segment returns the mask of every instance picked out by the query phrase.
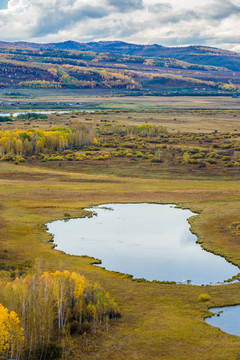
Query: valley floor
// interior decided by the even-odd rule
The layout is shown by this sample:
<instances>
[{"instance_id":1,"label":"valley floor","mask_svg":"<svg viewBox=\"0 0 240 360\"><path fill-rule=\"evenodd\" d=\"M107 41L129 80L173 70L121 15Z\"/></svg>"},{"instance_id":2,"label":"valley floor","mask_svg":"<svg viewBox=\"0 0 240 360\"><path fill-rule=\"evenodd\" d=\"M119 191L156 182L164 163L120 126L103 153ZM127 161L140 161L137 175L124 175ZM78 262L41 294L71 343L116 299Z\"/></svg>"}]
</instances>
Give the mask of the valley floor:
<instances>
[{"instance_id":1,"label":"valley floor","mask_svg":"<svg viewBox=\"0 0 240 360\"><path fill-rule=\"evenodd\" d=\"M165 165L164 171L149 164L133 163L110 163L92 169L91 163L71 162L64 161L61 167L54 163L28 160L23 165L0 161L0 260L1 274L8 270L13 275L24 272L33 265L36 259L43 260L50 271L67 269L85 275L87 279L97 281L113 296L120 307L122 318L110 322L109 332L100 331L84 343L78 337L74 338L72 359L100 359L117 360L124 359L203 360L237 360L240 355L240 345L239 338L225 333L204 323L204 317L209 316L209 307L240 304L240 283L212 286L193 286L135 281L126 275L108 271L91 265L94 259L67 255L53 248L50 236L43 225L51 221L64 218L66 212L71 217L81 217L85 215L83 208L105 203L145 202L164 203L174 203L183 208L188 208L200 214L190 219L191 229L198 237L199 241L205 249L225 257L229 261L240 267L240 236L235 227L240 221L240 189L238 169L220 174L205 170L189 172L189 168L183 168L179 173L175 173ZM220 132L236 126L238 119L229 112L227 116L232 119L229 125L216 115L204 122L205 131L215 128ZM192 130L197 128L196 115L192 114L188 124ZM199 294L210 294L210 300L206 302L199 301ZM139 113L134 113L135 122L138 122ZM206 116L201 113L198 118Z\"/></svg>"}]
</instances>

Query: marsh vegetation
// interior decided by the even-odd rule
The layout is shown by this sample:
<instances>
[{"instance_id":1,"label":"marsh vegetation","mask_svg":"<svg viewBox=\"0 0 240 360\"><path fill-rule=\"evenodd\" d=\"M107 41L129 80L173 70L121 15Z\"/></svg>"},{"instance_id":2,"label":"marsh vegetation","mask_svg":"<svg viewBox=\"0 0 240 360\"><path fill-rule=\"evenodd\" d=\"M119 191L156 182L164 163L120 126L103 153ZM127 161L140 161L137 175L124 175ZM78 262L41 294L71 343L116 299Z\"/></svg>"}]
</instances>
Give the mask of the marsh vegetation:
<instances>
[{"instance_id":1,"label":"marsh vegetation","mask_svg":"<svg viewBox=\"0 0 240 360\"><path fill-rule=\"evenodd\" d=\"M100 204L121 203L171 203L199 214L189 220L192 229L204 249L223 257L236 266L240 267L239 226L240 198L239 175L239 110L236 103L228 98L222 105L218 101L211 110L208 103L205 108L186 109L182 107L170 110L109 111L102 110L96 113L49 114L47 119L13 119L2 123L1 138L2 143L0 170L0 269L1 285L7 280L10 284L10 289L18 283L22 284L34 276L37 282L45 270L50 279L56 271L74 273L84 277L88 284L99 283L103 300L107 292L121 310L121 317L116 321L110 318L100 325L98 319L96 330L94 321L89 319L90 331L82 336L80 327L70 336L67 346L63 346L65 334L59 334L57 324L50 341L62 346L62 357L94 359L98 358L116 360L137 357L143 360L155 359L188 360L193 357L210 359L236 360L240 353L239 339L204 323L204 319L209 313L208 308L240 304L239 282L215 286L196 286L165 283L138 282L123 274L108 271L91 264L97 260L87 256L70 256L54 249L51 235L47 233L44 224L61 219L77 218L86 216L85 210ZM1 318L9 319L11 309L17 324L21 323L22 314L18 307L1 298ZM39 275L32 275L36 257L42 259L49 264ZM74 143L72 139L84 130L84 135L91 137L89 144ZM42 151L36 152L36 143L42 139L43 143ZM65 136L69 142L58 146ZM29 338L20 329L19 337ZM70 323L74 320L72 304ZM133 107L140 101L132 99ZM19 150L14 146L18 142ZM29 150L24 150L27 143Z\"/></svg>"}]
</instances>

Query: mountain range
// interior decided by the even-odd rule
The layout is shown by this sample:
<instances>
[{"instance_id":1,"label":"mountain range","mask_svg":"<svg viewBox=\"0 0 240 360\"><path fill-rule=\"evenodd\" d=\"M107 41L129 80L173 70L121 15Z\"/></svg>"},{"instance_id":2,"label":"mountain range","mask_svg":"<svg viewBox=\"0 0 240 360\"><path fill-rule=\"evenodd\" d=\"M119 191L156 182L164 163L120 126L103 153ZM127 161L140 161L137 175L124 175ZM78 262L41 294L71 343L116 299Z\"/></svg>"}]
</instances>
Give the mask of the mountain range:
<instances>
[{"instance_id":1,"label":"mountain range","mask_svg":"<svg viewBox=\"0 0 240 360\"><path fill-rule=\"evenodd\" d=\"M123 93L136 92L140 94L159 95L183 95L202 94L215 95L228 94L240 95L240 54L226 50L203 46L169 47L158 45L145 45L133 44L117 41L106 41L83 43L72 41L45 44L25 42L0 42L0 87L44 87L90 89L114 89Z\"/></svg>"},{"instance_id":2,"label":"mountain range","mask_svg":"<svg viewBox=\"0 0 240 360\"><path fill-rule=\"evenodd\" d=\"M54 43L48 43L44 44L27 42L0 42L0 47L38 50L42 49L45 50L49 49L73 51L88 51L100 53L120 54L133 56L156 57L170 58L185 61L194 64L209 65L225 67L232 71L240 71L240 54L235 52L211 47L203 46L170 47L167 47L156 44L150 45L144 45L134 44L118 41L106 41L83 43L72 41L64 41L66 42Z\"/></svg>"}]
</instances>

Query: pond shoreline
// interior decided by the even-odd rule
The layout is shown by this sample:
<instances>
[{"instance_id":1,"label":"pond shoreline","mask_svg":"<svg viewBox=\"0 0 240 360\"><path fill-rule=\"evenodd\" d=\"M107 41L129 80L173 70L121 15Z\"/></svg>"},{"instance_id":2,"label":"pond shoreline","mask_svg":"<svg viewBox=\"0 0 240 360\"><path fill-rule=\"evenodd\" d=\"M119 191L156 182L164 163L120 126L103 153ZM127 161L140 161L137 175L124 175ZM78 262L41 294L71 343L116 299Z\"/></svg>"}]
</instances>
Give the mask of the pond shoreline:
<instances>
[{"instance_id":1,"label":"pond shoreline","mask_svg":"<svg viewBox=\"0 0 240 360\"><path fill-rule=\"evenodd\" d=\"M149 279L142 276L139 277L134 275L128 275L133 273L126 271L119 271L115 269L109 269L104 263L102 268L108 270L106 271L111 271L125 275L132 278L134 282L135 281L140 282L173 283L180 284L203 285L201 284L192 284L192 280L185 280L177 281L174 279ZM192 215L186 219L190 227L189 230L196 238L196 243L206 252L212 255L217 255L206 249L205 250L198 238L196 233L193 229L192 219L196 217L200 213L192 213ZM156 203L118 203L120 202L110 205L145 205L155 205L174 206L174 209L190 210L186 207L182 209L180 204L174 205L176 204ZM83 219L93 217L93 214L96 209L100 209L106 207L106 204L102 204L100 205L96 205L91 208L84 208L83 210L87 211L86 216L78 219ZM212 282L203 284L206 285L220 285L229 284L230 280L235 281L234 277L239 273L239 271L232 276L227 279L222 281L218 281L213 284ZM84 255L90 258L94 259L94 264L100 265L102 263L102 259L100 260L98 256L94 255L93 256L89 255ZM227 261L225 257L217 254L219 256L225 261L230 264L236 266L228 261ZM71 253L60 248L59 250L71 255ZM66 221L71 221L71 215L70 217L62 220ZM85 256L80 254L72 254L75 256ZM58 250L58 243L56 244L56 250ZM56 224L56 221L52 222Z\"/></svg>"},{"instance_id":2,"label":"pond shoreline","mask_svg":"<svg viewBox=\"0 0 240 360\"><path fill-rule=\"evenodd\" d=\"M240 307L239 303L234 305L228 305L220 307L210 307L209 309L210 315L204 318L204 321L208 324L214 327L216 327L227 333L231 335L239 336L240 338Z\"/></svg>"}]
</instances>

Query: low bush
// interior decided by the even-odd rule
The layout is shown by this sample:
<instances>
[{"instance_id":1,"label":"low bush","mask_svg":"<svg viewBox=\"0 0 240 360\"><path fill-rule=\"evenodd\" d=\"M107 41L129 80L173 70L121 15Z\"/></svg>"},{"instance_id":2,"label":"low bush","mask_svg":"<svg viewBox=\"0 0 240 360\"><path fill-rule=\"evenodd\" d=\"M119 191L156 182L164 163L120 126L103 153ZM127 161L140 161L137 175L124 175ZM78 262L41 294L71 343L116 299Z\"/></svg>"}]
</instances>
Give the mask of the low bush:
<instances>
[{"instance_id":1,"label":"low bush","mask_svg":"<svg viewBox=\"0 0 240 360\"><path fill-rule=\"evenodd\" d=\"M201 294L199 296L199 301L204 302L206 302L210 300L210 295L205 293Z\"/></svg>"}]
</instances>

